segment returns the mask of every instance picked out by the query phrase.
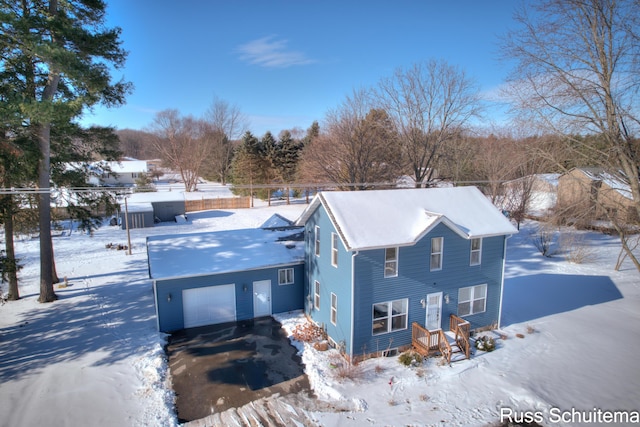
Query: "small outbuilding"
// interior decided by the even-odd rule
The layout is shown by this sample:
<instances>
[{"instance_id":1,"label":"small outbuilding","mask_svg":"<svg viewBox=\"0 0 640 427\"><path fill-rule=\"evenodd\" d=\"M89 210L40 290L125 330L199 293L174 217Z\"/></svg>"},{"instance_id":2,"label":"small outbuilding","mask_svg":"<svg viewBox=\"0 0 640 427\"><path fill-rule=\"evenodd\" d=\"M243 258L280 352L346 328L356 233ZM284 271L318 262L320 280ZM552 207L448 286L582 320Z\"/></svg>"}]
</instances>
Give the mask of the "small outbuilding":
<instances>
[{"instance_id":1,"label":"small outbuilding","mask_svg":"<svg viewBox=\"0 0 640 427\"><path fill-rule=\"evenodd\" d=\"M153 282L158 328L161 332L170 332L186 328L249 319L301 309L304 305L304 240L303 228L289 229L245 229L214 232L147 237L149 272Z\"/></svg>"}]
</instances>

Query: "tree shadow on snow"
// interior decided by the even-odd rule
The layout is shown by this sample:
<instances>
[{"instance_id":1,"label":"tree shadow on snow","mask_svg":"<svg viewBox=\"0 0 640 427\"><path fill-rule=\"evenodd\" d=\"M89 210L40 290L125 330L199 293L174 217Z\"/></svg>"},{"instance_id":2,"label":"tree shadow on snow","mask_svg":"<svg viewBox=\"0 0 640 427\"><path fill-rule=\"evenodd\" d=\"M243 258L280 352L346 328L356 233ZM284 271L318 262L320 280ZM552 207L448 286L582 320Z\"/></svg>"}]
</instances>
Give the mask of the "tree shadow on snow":
<instances>
[{"instance_id":1,"label":"tree shadow on snow","mask_svg":"<svg viewBox=\"0 0 640 427\"><path fill-rule=\"evenodd\" d=\"M536 274L505 279L502 308L502 325L507 326L512 324L525 322L546 316L574 310L585 306L599 304L623 298L622 294L608 276L567 275L555 274Z\"/></svg>"},{"instance_id":2,"label":"tree shadow on snow","mask_svg":"<svg viewBox=\"0 0 640 427\"><path fill-rule=\"evenodd\" d=\"M94 286L89 282L73 279L69 280L70 286L64 289L55 289L59 299L53 303L41 304L36 302L36 296L18 303L34 305L32 309L26 310L16 318L16 324L0 328L0 383L35 374L48 365L79 359L92 352L97 357L90 362L94 367L115 363L140 352L140 348L157 338L152 283L146 276L146 260L137 260L128 263L118 277L115 273L113 282Z\"/></svg>"}]
</instances>

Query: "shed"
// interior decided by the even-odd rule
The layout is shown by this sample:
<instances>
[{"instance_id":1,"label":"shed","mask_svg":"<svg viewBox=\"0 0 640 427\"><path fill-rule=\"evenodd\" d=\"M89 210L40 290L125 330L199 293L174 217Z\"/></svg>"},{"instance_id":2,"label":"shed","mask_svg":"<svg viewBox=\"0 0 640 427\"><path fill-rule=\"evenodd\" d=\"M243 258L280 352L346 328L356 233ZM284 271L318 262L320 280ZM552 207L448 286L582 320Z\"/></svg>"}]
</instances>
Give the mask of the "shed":
<instances>
[{"instance_id":1,"label":"shed","mask_svg":"<svg viewBox=\"0 0 640 427\"><path fill-rule=\"evenodd\" d=\"M128 224L129 229L150 227L154 227L154 209L151 203L132 203L127 206L126 211L124 207L120 213L120 221L122 229L126 229ZM125 217L128 210L128 222Z\"/></svg>"},{"instance_id":2,"label":"shed","mask_svg":"<svg viewBox=\"0 0 640 427\"><path fill-rule=\"evenodd\" d=\"M303 308L304 278L304 236L301 228L285 230L247 229L200 233L147 237L149 272L153 282L158 328L161 332L170 332L186 328L249 319Z\"/></svg>"}]
</instances>

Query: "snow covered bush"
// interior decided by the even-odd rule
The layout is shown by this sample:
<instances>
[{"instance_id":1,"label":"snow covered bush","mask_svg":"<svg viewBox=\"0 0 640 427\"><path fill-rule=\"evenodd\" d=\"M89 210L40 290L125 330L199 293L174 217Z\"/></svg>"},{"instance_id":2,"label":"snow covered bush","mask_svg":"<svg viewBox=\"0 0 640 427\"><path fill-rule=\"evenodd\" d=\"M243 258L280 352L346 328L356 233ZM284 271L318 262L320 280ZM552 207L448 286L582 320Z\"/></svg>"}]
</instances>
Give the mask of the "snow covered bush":
<instances>
[{"instance_id":1,"label":"snow covered bush","mask_svg":"<svg viewBox=\"0 0 640 427\"><path fill-rule=\"evenodd\" d=\"M409 366L414 366L419 365L423 363L423 359L422 355L414 351L408 351L401 354L398 358L399 362L403 365L408 367Z\"/></svg>"},{"instance_id":2,"label":"snow covered bush","mask_svg":"<svg viewBox=\"0 0 640 427\"><path fill-rule=\"evenodd\" d=\"M476 349L483 351L490 352L494 350L495 348L495 341L493 337L487 336L484 336L480 337L476 340L475 345Z\"/></svg>"}]
</instances>

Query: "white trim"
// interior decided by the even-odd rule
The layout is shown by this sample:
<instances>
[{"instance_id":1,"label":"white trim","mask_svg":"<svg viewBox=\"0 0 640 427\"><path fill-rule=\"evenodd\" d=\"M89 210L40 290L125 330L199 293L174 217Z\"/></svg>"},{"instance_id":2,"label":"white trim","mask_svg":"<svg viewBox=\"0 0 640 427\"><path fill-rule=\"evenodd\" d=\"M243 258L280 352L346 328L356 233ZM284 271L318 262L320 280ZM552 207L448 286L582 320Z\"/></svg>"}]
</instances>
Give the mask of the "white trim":
<instances>
[{"instance_id":1,"label":"white trim","mask_svg":"<svg viewBox=\"0 0 640 427\"><path fill-rule=\"evenodd\" d=\"M457 315L460 317L464 317L478 314L485 313L487 308L488 292L488 283L480 283L480 284L462 287L463 288L458 288ZM460 314L459 307L461 303L460 296L460 292L464 289L471 289L471 299L462 302L465 303L470 303L469 310L470 312L466 314ZM476 298L476 294L475 289L484 286L485 291L484 302L484 308L482 311L474 312L473 310L474 302L479 300L479 298Z\"/></svg>"},{"instance_id":2,"label":"white trim","mask_svg":"<svg viewBox=\"0 0 640 427\"><path fill-rule=\"evenodd\" d=\"M330 300L331 298L330 305L330 322L333 326L337 325L338 307L338 300L337 296L334 292L330 292ZM333 314L335 311L335 323L333 319ZM335 297L335 309L333 302Z\"/></svg>"},{"instance_id":3,"label":"white trim","mask_svg":"<svg viewBox=\"0 0 640 427\"><path fill-rule=\"evenodd\" d=\"M386 278L391 278L398 277L399 273L399 249L396 245L396 247L391 247L385 248L384 255L384 262L383 277ZM395 267L394 274L387 275L387 262L395 262ZM389 261L387 259L387 251L391 249L395 249L395 257L393 260Z\"/></svg>"},{"instance_id":4,"label":"white trim","mask_svg":"<svg viewBox=\"0 0 640 427\"><path fill-rule=\"evenodd\" d=\"M470 239L470 254L469 265L472 266L476 266L481 265L482 261L482 254L483 238L479 237L474 237ZM475 240L479 240L480 244L478 249L476 250L473 249L473 241ZM478 261L479 262L475 263L472 262L474 253L478 253Z\"/></svg>"},{"instance_id":5,"label":"white trim","mask_svg":"<svg viewBox=\"0 0 640 427\"><path fill-rule=\"evenodd\" d=\"M504 274L506 262L507 248L507 239L511 236L504 236L504 240L503 259L502 266L501 287L499 301L499 307L497 323L497 327L500 328L501 326L502 304L503 300L504 284Z\"/></svg>"},{"instance_id":6,"label":"white trim","mask_svg":"<svg viewBox=\"0 0 640 427\"><path fill-rule=\"evenodd\" d=\"M429 271L433 272L436 271L441 271L443 268L444 243L444 236L438 236L436 237L432 237L430 241ZM435 239L440 239L441 243L440 252L433 252L433 243ZM439 265L437 268L433 268L432 263L432 257L438 253L440 257L439 261Z\"/></svg>"},{"instance_id":7,"label":"white trim","mask_svg":"<svg viewBox=\"0 0 640 427\"><path fill-rule=\"evenodd\" d=\"M338 266L339 249L338 248L338 234L332 231L331 236L331 264L332 266L337 268Z\"/></svg>"},{"instance_id":8,"label":"white trim","mask_svg":"<svg viewBox=\"0 0 640 427\"><path fill-rule=\"evenodd\" d=\"M320 310L319 305L320 307L320 283L318 280L314 280L313 291L313 306L314 310L318 311ZM316 302L317 299L317 304Z\"/></svg>"},{"instance_id":9,"label":"white trim","mask_svg":"<svg viewBox=\"0 0 640 427\"><path fill-rule=\"evenodd\" d=\"M430 330L428 322L429 314L429 297L435 295L439 295L439 314L438 316L439 320L439 324L436 329L442 329L442 319L443 297L443 292L441 291L427 294L425 302L426 302L425 307L425 327Z\"/></svg>"}]
</instances>

